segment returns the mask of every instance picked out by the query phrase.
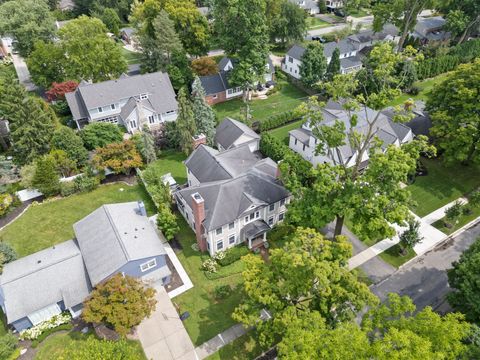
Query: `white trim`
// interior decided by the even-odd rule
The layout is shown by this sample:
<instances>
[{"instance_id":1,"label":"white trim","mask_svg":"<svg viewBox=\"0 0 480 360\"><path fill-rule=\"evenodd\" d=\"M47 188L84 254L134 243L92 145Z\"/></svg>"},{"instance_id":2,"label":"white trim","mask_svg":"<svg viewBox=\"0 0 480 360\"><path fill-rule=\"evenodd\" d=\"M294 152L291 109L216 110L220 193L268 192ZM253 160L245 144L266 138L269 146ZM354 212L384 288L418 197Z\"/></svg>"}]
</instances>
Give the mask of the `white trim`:
<instances>
[{"instance_id":1,"label":"white trim","mask_svg":"<svg viewBox=\"0 0 480 360\"><path fill-rule=\"evenodd\" d=\"M154 258L140 265L140 269L142 273L143 272L148 271L148 270L157 266L156 259Z\"/></svg>"}]
</instances>

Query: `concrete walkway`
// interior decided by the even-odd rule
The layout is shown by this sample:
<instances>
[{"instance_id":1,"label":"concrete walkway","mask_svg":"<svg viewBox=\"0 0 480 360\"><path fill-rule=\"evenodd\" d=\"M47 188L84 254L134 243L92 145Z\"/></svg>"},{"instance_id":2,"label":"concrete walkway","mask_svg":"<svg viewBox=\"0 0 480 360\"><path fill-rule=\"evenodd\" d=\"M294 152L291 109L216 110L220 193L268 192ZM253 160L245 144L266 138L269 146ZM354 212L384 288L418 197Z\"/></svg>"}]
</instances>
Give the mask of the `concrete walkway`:
<instances>
[{"instance_id":1,"label":"concrete walkway","mask_svg":"<svg viewBox=\"0 0 480 360\"><path fill-rule=\"evenodd\" d=\"M218 351L219 349L232 342L249 331L250 329L244 328L241 324L237 324L226 330L210 340L195 348L195 352L199 360L200 359L204 359L214 353Z\"/></svg>"},{"instance_id":2,"label":"concrete walkway","mask_svg":"<svg viewBox=\"0 0 480 360\"><path fill-rule=\"evenodd\" d=\"M467 203L468 201L466 198L462 197L458 199L457 199L438 209L420 219L428 224L432 224L437 221L441 219L445 216L445 210L451 207L455 202L459 201L462 205Z\"/></svg>"}]
</instances>

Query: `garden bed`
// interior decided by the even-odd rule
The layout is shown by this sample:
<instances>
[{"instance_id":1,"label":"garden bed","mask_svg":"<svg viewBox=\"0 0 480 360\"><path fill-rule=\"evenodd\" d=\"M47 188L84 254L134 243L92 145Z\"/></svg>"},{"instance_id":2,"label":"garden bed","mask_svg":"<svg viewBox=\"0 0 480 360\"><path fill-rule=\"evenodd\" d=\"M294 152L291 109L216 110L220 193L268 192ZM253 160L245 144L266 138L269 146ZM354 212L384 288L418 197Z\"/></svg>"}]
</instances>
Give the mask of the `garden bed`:
<instances>
[{"instance_id":1,"label":"garden bed","mask_svg":"<svg viewBox=\"0 0 480 360\"><path fill-rule=\"evenodd\" d=\"M449 227L445 226L445 218L438 220L431 225L446 234L449 235L466 225L480 216L480 208L474 208L471 213L466 215L462 214L457 220L453 226Z\"/></svg>"}]
</instances>

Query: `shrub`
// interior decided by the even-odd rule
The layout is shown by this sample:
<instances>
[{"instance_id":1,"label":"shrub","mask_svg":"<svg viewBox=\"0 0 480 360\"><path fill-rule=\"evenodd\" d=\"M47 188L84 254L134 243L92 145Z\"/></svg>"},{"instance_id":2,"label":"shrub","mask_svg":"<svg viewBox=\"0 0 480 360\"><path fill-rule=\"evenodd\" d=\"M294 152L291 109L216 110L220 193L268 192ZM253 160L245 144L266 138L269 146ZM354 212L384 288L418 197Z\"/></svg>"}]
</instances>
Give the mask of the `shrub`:
<instances>
[{"instance_id":1,"label":"shrub","mask_svg":"<svg viewBox=\"0 0 480 360\"><path fill-rule=\"evenodd\" d=\"M420 91L419 87L415 86L412 86L407 92L408 94L413 95L415 96L419 94Z\"/></svg>"},{"instance_id":2,"label":"shrub","mask_svg":"<svg viewBox=\"0 0 480 360\"><path fill-rule=\"evenodd\" d=\"M217 264L215 260L211 259L206 259L202 264L202 269L207 272L210 273L216 273L217 271Z\"/></svg>"},{"instance_id":3,"label":"shrub","mask_svg":"<svg viewBox=\"0 0 480 360\"><path fill-rule=\"evenodd\" d=\"M455 223L459 216L461 215L462 211L462 204L458 201L456 201L453 205L445 210L445 215L446 219L450 221L451 223Z\"/></svg>"},{"instance_id":4,"label":"shrub","mask_svg":"<svg viewBox=\"0 0 480 360\"><path fill-rule=\"evenodd\" d=\"M93 176L84 175L80 175L73 180L74 186L76 192L88 192L93 190L98 187L98 186L100 182L98 178Z\"/></svg>"},{"instance_id":5,"label":"shrub","mask_svg":"<svg viewBox=\"0 0 480 360\"><path fill-rule=\"evenodd\" d=\"M70 196L76 192L75 185L73 181L66 181L60 183L60 194L64 197Z\"/></svg>"},{"instance_id":6,"label":"shrub","mask_svg":"<svg viewBox=\"0 0 480 360\"><path fill-rule=\"evenodd\" d=\"M17 255L15 251L9 244L2 241L0 241L0 252L3 256L3 263L5 264L13 261L17 259Z\"/></svg>"},{"instance_id":7,"label":"shrub","mask_svg":"<svg viewBox=\"0 0 480 360\"><path fill-rule=\"evenodd\" d=\"M261 122L260 127L260 131L264 131L279 127L299 119L298 114L293 110L289 110L291 111L286 111L279 114L268 117L267 119Z\"/></svg>"},{"instance_id":8,"label":"shrub","mask_svg":"<svg viewBox=\"0 0 480 360\"><path fill-rule=\"evenodd\" d=\"M219 251L213 255L213 259L218 262L224 259L226 255L226 252L224 251Z\"/></svg>"},{"instance_id":9,"label":"shrub","mask_svg":"<svg viewBox=\"0 0 480 360\"><path fill-rule=\"evenodd\" d=\"M226 266L231 264L237 261L243 256L248 254L249 253L249 249L245 246L235 246L225 251L219 252L224 254L222 258L218 259L214 258L217 260L218 264L222 266ZM215 254L216 255L219 253Z\"/></svg>"},{"instance_id":10,"label":"shrub","mask_svg":"<svg viewBox=\"0 0 480 360\"><path fill-rule=\"evenodd\" d=\"M157 226L161 231L164 235L167 240L172 240L176 234L180 229L177 222L177 218L171 209L169 204L161 203L158 208L157 222Z\"/></svg>"},{"instance_id":11,"label":"shrub","mask_svg":"<svg viewBox=\"0 0 480 360\"><path fill-rule=\"evenodd\" d=\"M35 326L21 332L20 335L20 340L34 340L38 338L42 333L50 329L56 328L60 325L65 324L70 322L71 318L70 312L69 314L68 312L53 316L51 319L42 322Z\"/></svg>"},{"instance_id":12,"label":"shrub","mask_svg":"<svg viewBox=\"0 0 480 360\"><path fill-rule=\"evenodd\" d=\"M12 195L8 194L0 194L0 216L2 216L6 214L12 205L14 201L14 199Z\"/></svg>"},{"instance_id":13,"label":"shrub","mask_svg":"<svg viewBox=\"0 0 480 360\"><path fill-rule=\"evenodd\" d=\"M72 329L74 324L68 323L57 326L57 327L49 329L48 329L43 332L32 342L31 347L35 348L43 341L49 336L54 333L60 331L68 331Z\"/></svg>"},{"instance_id":14,"label":"shrub","mask_svg":"<svg viewBox=\"0 0 480 360\"><path fill-rule=\"evenodd\" d=\"M217 299L224 299L228 297L231 294L232 290L230 286L231 285L221 285L216 287L215 286L214 292L216 300Z\"/></svg>"},{"instance_id":15,"label":"shrub","mask_svg":"<svg viewBox=\"0 0 480 360\"><path fill-rule=\"evenodd\" d=\"M103 147L109 144L121 142L123 140L123 136L122 132L118 126L110 123L100 122L96 122L88 125L84 127L80 134L82 138L87 149L92 150Z\"/></svg>"},{"instance_id":16,"label":"shrub","mask_svg":"<svg viewBox=\"0 0 480 360\"><path fill-rule=\"evenodd\" d=\"M16 348L18 341L17 337L10 332L8 332L8 333L0 337L0 359L8 359L14 352Z\"/></svg>"}]
</instances>

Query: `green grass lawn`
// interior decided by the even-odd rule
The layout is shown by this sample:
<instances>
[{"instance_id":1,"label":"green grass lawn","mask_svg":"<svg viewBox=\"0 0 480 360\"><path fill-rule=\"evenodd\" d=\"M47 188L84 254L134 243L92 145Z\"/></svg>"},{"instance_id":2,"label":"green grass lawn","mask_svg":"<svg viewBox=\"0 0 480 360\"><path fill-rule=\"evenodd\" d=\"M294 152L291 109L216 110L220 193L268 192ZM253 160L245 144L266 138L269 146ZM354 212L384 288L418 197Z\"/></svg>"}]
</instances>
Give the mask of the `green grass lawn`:
<instances>
[{"instance_id":1,"label":"green grass lawn","mask_svg":"<svg viewBox=\"0 0 480 360\"><path fill-rule=\"evenodd\" d=\"M154 206L143 187L138 185L130 186L123 184L114 184L110 185L103 185L91 192L74 195L61 199L49 201L45 203L32 206L19 218L5 228L0 233L0 239L10 244L20 257L28 255L72 238L74 234L72 225L99 207L104 204L143 200L150 215L155 212Z\"/></svg>"},{"instance_id":2,"label":"green grass lawn","mask_svg":"<svg viewBox=\"0 0 480 360\"><path fill-rule=\"evenodd\" d=\"M219 333L236 324L231 317L232 313L241 300L241 294L237 286L241 284L241 272L244 268L241 260L220 269L220 274L215 274L212 280L209 280L201 268L203 260L208 257L192 249L191 245L196 243L195 235L181 215L177 213L180 229L177 237L183 248L177 255L193 283L194 287L183 294L173 299L173 302L179 305L181 313L188 311L191 316L184 321L186 329L195 345L199 345L215 336ZM221 285L229 285L234 289L228 298L221 300L216 300L214 294L214 289ZM224 277L218 278L222 274Z\"/></svg>"},{"instance_id":3,"label":"green grass lawn","mask_svg":"<svg viewBox=\"0 0 480 360\"><path fill-rule=\"evenodd\" d=\"M293 122L281 127L274 129L273 129L268 132L278 139L281 140L287 145L289 144L289 131L301 127L303 120L300 120Z\"/></svg>"},{"instance_id":4,"label":"green grass lawn","mask_svg":"<svg viewBox=\"0 0 480 360\"><path fill-rule=\"evenodd\" d=\"M479 217L480 217L480 208L474 208L473 210L472 208L472 213L470 214L461 215L458 219L454 226L450 227L451 228L445 226L445 224L444 219L441 219L433 223L432 225L439 230L448 235L452 234L452 233L461 228L470 222L474 220Z\"/></svg>"},{"instance_id":5,"label":"green grass lawn","mask_svg":"<svg viewBox=\"0 0 480 360\"><path fill-rule=\"evenodd\" d=\"M286 82L281 82L282 86L281 90L276 93L269 96L268 99L254 99L251 103L251 111L254 121L260 121L273 115L294 109L307 98L307 94L302 91L291 84ZM227 117L231 117L235 119L239 119L240 111L244 105L242 99L234 99L220 104L214 105L214 109L217 115L217 119L220 121Z\"/></svg>"},{"instance_id":6,"label":"green grass lawn","mask_svg":"<svg viewBox=\"0 0 480 360\"><path fill-rule=\"evenodd\" d=\"M57 360L64 359L65 350L70 347L72 348L82 346L83 341L84 341L94 334L89 334L85 335L79 332L60 332L50 336L38 346L38 351L35 357L35 360ZM135 351L137 355L136 359L141 360L146 359L146 357L139 341L128 340L129 345L135 348Z\"/></svg>"},{"instance_id":7,"label":"green grass lawn","mask_svg":"<svg viewBox=\"0 0 480 360\"><path fill-rule=\"evenodd\" d=\"M365 9L359 8L361 9L353 9L349 11L348 15L354 17L358 18L360 17L364 17L369 15L367 11Z\"/></svg>"},{"instance_id":8,"label":"green grass lawn","mask_svg":"<svg viewBox=\"0 0 480 360\"><path fill-rule=\"evenodd\" d=\"M121 52L123 56L129 65L133 64L137 64L140 63L141 54L140 53L131 51L124 48L122 43L119 43L119 47L121 48Z\"/></svg>"},{"instance_id":9,"label":"green grass lawn","mask_svg":"<svg viewBox=\"0 0 480 360\"><path fill-rule=\"evenodd\" d=\"M256 331L253 330L238 338L234 341L232 343L228 344L215 353L206 358L206 360L249 360L254 359L260 355L267 350L260 345L258 341L258 335Z\"/></svg>"},{"instance_id":10,"label":"green grass lawn","mask_svg":"<svg viewBox=\"0 0 480 360\"><path fill-rule=\"evenodd\" d=\"M480 184L480 165L474 165L464 166L460 164L448 166L439 158L433 159L428 159L422 158L422 162L425 166L428 172L427 176L417 177L414 183L408 186L416 205L412 207L412 211L420 217L423 217L437 209L466 194L477 188Z\"/></svg>"},{"instance_id":11,"label":"green grass lawn","mask_svg":"<svg viewBox=\"0 0 480 360\"><path fill-rule=\"evenodd\" d=\"M309 30L322 28L327 27L332 25L327 22L315 17L309 17L306 19L307 27Z\"/></svg>"},{"instance_id":12,"label":"green grass lawn","mask_svg":"<svg viewBox=\"0 0 480 360\"><path fill-rule=\"evenodd\" d=\"M178 184L183 184L187 182L186 166L182 163L186 159L186 155L184 153L172 150L164 150L161 154L156 161L148 165L148 167L155 167L159 174L171 173L174 178Z\"/></svg>"},{"instance_id":13,"label":"green grass lawn","mask_svg":"<svg viewBox=\"0 0 480 360\"><path fill-rule=\"evenodd\" d=\"M416 254L413 249L408 249L405 255L402 255L400 245L397 244L379 255L381 259L388 263L397 268L416 256Z\"/></svg>"}]
</instances>

